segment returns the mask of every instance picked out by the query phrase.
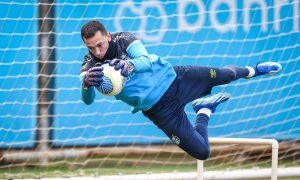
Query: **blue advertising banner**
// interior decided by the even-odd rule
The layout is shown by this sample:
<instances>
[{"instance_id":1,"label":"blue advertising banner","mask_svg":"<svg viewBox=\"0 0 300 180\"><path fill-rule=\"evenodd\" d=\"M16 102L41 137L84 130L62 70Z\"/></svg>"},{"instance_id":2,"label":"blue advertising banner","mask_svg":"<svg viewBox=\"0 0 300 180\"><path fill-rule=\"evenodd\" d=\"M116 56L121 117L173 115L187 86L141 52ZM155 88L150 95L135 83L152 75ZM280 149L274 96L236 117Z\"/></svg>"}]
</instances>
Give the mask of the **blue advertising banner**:
<instances>
[{"instance_id":1,"label":"blue advertising banner","mask_svg":"<svg viewBox=\"0 0 300 180\"><path fill-rule=\"evenodd\" d=\"M290 139L297 138L299 134L299 103L297 99L300 93L295 90L299 87L298 81L299 75L291 72L299 70L299 3L295 1L241 1L223 0L153 1L128 1L118 3L91 1L89 5L69 6L57 6L57 15L59 19L57 24L58 40L58 54L59 60L58 75L70 74L70 76L58 79L57 87L65 87L58 94L57 98L58 102L70 102L56 105L56 119L54 125L54 140L56 145L98 145L126 143L154 143L166 140L166 136L140 113L133 116L130 112L130 107L121 102L97 94L96 101L93 105L87 106L79 101L80 96L78 74L83 56L88 52L83 43L80 36L80 29L83 24L92 20L100 20L110 32L130 31L143 41L149 53L157 54L169 61L173 65L205 65L218 67L232 64L242 66L249 65L254 66L257 62L272 61L280 62L284 67L283 73L279 76L269 78L257 78L252 81L240 80L229 85L215 88L213 92L224 91L230 92L233 96L232 100L220 108L217 113L212 116L209 127L210 136L233 137L258 137L284 139ZM193 124L195 116L189 105L186 109L188 116ZM73 1L68 1L71 5Z\"/></svg>"},{"instance_id":2,"label":"blue advertising banner","mask_svg":"<svg viewBox=\"0 0 300 180\"><path fill-rule=\"evenodd\" d=\"M1 148L15 147L33 147L35 142L36 123L37 89L36 76L37 78L37 65L36 61L37 57L37 22L31 19L37 18L37 10L36 6L29 3L33 3L36 1L28 1L29 4L25 5L19 4L13 4L9 1L0 3L0 37L1 41L0 46L0 138L1 136L0 145Z\"/></svg>"},{"instance_id":3,"label":"blue advertising banner","mask_svg":"<svg viewBox=\"0 0 300 180\"><path fill-rule=\"evenodd\" d=\"M212 93L223 91L233 94L231 100L225 103L211 117L209 124L209 137L236 137L290 139L298 139L300 134L299 71L300 67L299 58L300 47L299 20L299 0L182 0L170 1L160 0L144 1L138 0L114 1L58 0L55 4L55 32L56 41L55 50L56 54L55 85L55 92L53 121L50 125L51 134L50 139L54 146L94 146L128 144L141 144L170 142L166 135L139 112L133 115L129 106L113 97L106 97L97 92L95 102L91 105L86 105L81 101L79 73L83 57L88 51L81 39L80 32L82 25L91 20L99 20L104 24L109 32L129 31L142 41L149 53L158 55L170 62L173 66L182 65L192 65L222 67L227 65L248 66L255 66L258 62L275 61L282 64L283 70L281 74L271 77L259 77L251 79L242 79L223 86L215 87ZM3 43L0 44L0 56L1 60L0 75L0 135L2 139L0 147L33 147L36 140L37 84L37 15L38 5L35 1L24 4L16 2L12 3L1 3L0 22L1 27L0 37ZM195 115L189 103L186 107L186 112L192 124L195 120Z\"/></svg>"}]
</instances>

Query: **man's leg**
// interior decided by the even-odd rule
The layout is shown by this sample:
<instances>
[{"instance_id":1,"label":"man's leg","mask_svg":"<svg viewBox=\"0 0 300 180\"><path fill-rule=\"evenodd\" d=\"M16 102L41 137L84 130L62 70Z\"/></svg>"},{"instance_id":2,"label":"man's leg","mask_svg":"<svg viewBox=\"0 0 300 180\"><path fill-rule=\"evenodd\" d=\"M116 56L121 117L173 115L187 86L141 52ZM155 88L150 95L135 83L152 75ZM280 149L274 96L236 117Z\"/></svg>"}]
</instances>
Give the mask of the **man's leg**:
<instances>
[{"instance_id":1,"label":"man's leg","mask_svg":"<svg viewBox=\"0 0 300 180\"><path fill-rule=\"evenodd\" d=\"M193 128L193 126L188 119L185 112L181 111L180 115L175 117L174 118L168 125L159 127L159 128L163 130L166 135L177 145L186 152L193 157L200 160L204 160L208 158L210 154L210 148L208 140L208 134L207 129L209 118L210 117L205 114L199 114L196 120L196 124Z\"/></svg>"},{"instance_id":2,"label":"man's leg","mask_svg":"<svg viewBox=\"0 0 300 180\"><path fill-rule=\"evenodd\" d=\"M212 113L216 111L217 106L221 103L227 101L231 96L227 93L219 93L207 98L201 98L193 102L193 107L197 115L196 124L195 122L195 127L192 128L192 126L188 120L184 111L182 111L181 115L177 120L172 122L179 123L177 124L171 124L171 126L164 129L167 134L174 142L176 144L191 155L196 158L200 160L204 160L208 158L210 154L210 148L208 138L208 134L207 129L209 118Z\"/></svg>"},{"instance_id":3,"label":"man's leg","mask_svg":"<svg viewBox=\"0 0 300 180\"><path fill-rule=\"evenodd\" d=\"M191 124L183 108L180 110L169 112L173 114L170 114L158 112L154 114L150 114L147 112L143 112L145 116L146 116L156 124L158 128L162 130L174 143L190 155L195 158L200 160L204 160L208 158L210 154L210 149L208 141L207 128L209 117L204 114L199 114L197 117L197 122L195 127Z\"/></svg>"},{"instance_id":4,"label":"man's leg","mask_svg":"<svg viewBox=\"0 0 300 180\"><path fill-rule=\"evenodd\" d=\"M177 74L179 81L178 85L176 89L176 99L177 97L181 103L186 104L196 99L210 94L213 87L218 85L227 84L234 80L236 80L240 78L245 77L249 74L248 68L244 67L230 66L221 68L217 68L204 66L179 66L174 68Z\"/></svg>"},{"instance_id":5,"label":"man's leg","mask_svg":"<svg viewBox=\"0 0 300 180\"><path fill-rule=\"evenodd\" d=\"M278 63L274 62L266 62L264 63L259 63L255 66L253 67L247 66L243 67L235 66L226 66L222 68L216 68L215 73L215 77L214 86L218 85L227 84L231 82L232 81L242 78L249 78L258 76L263 75L273 75L281 71L282 70L282 66ZM218 78L217 76L218 73Z\"/></svg>"},{"instance_id":6,"label":"man's leg","mask_svg":"<svg viewBox=\"0 0 300 180\"><path fill-rule=\"evenodd\" d=\"M221 103L225 101L230 98L230 95L225 93L221 93L208 98L204 98L200 100L196 103L194 103L194 108L197 113L197 117L195 127L191 124L184 110L184 104L178 103L175 98L173 103L168 103L169 106L155 106L155 108L149 111L143 113L157 125L172 141L182 149L195 158L200 160L204 160L208 158L210 154L210 148L208 140L208 134L207 129L209 118L211 113L215 111L216 107ZM161 101L161 104L167 104L165 101ZM170 108L171 104L173 108Z\"/></svg>"},{"instance_id":7,"label":"man's leg","mask_svg":"<svg viewBox=\"0 0 300 180\"><path fill-rule=\"evenodd\" d=\"M243 78L249 78L261 75L272 75L278 73L282 68L279 63L271 62L264 63L260 63L253 67L249 67L247 66L243 67L235 66L227 66L220 68L209 67L203 66L178 66L174 68L180 81L176 93L178 94L177 98L182 102L186 104L196 99L207 95L211 93L211 89L215 86L226 84L238 79Z\"/></svg>"}]
</instances>

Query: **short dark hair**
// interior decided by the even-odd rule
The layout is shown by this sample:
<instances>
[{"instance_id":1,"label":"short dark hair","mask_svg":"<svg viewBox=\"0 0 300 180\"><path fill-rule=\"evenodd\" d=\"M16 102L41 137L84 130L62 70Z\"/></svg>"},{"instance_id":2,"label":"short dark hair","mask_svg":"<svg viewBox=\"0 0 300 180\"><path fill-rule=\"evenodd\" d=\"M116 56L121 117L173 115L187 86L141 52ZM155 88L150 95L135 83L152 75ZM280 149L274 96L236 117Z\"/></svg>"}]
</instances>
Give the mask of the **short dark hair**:
<instances>
[{"instance_id":1,"label":"short dark hair","mask_svg":"<svg viewBox=\"0 0 300 180\"><path fill-rule=\"evenodd\" d=\"M85 37L87 39L93 37L96 33L96 32L100 31L103 35L108 33L107 32L107 31L103 24L100 22L95 20L93 21L88 22L82 26L81 31L81 35L83 42Z\"/></svg>"}]
</instances>

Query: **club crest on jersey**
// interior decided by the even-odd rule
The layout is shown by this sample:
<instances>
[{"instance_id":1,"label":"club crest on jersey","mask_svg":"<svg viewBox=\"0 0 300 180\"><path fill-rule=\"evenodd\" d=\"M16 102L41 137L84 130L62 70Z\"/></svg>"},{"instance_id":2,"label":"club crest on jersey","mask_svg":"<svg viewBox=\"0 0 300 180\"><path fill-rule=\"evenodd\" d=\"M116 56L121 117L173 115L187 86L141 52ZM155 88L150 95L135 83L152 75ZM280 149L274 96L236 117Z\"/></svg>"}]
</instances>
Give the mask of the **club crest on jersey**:
<instances>
[{"instance_id":1,"label":"club crest on jersey","mask_svg":"<svg viewBox=\"0 0 300 180\"><path fill-rule=\"evenodd\" d=\"M124 53L123 52L120 56L121 59L124 60L129 60L130 59L129 56Z\"/></svg>"},{"instance_id":2,"label":"club crest on jersey","mask_svg":"<svg viewBox=\"0 0 300 180\"><path fill-rule=\"evenodd\" d=\"M172 138L171 138L173 142L177 145L181 144L180 143L180 141L179 137L178 137L174 135L172 135Z\"/></svg>"}]
</instances>

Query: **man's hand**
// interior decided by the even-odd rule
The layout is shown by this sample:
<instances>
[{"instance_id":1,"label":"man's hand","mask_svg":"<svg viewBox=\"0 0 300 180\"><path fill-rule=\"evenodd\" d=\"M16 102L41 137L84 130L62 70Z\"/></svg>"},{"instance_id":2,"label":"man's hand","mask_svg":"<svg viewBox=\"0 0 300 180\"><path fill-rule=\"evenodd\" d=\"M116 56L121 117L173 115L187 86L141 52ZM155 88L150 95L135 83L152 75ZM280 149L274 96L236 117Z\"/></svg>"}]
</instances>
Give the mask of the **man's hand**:
<instances>
[{"instance_id":1,"label":"man's hand","mask_svg":"<svg viewBox=\"0 0 300 180\"><path fill-rule=\"evenodd\" d=\"M95 66L95 67L89 69L85 76L84 80L83 78L83 83L87 86L99 86L100 84L103 80L103 75L104 75L103 71L103 67L99 66Z\"/></svg>"},{"instance_id":2,"label":"man's hand","mask_svg":"<svg viewBox=\"0 0 300 180\"><path fill-rule=\"evenodd\" d=\"M130 62L131 61L118 59L114 59L110 61L109 60L109 65L112 66L114 66L114 69L117 70L121 69L121 75L125 76L126 77L130 76L132 73L134 69L134 65Z\"/></svg>"}]
</instances>

